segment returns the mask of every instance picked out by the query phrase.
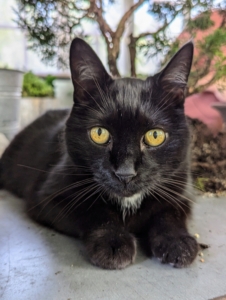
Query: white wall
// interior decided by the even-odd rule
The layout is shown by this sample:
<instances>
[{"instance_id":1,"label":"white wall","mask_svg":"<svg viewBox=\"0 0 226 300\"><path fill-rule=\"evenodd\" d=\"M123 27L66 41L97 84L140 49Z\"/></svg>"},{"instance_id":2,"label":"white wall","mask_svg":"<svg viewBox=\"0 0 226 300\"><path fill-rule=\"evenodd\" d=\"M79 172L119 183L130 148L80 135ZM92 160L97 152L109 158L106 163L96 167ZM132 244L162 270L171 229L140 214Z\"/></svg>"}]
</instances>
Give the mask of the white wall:
<instances>
[{"instance_id":1,"label":"white wall","mask_svg":"<svg viewBox=\"0 0 226 300\"><path fill-rule=\"evenodd\" d=\"M0 0L0 68L5 67L18 69L23 71L27 71L31 70L35 73L41 73L48 74L55 73L59 71L56 67L47 66L46 63L42 62L39 55L33 51L27 49L27 41L25 32L18 28L16 24L13 20L15 17L13 10L16 6L16 0Z\"/></svg>"}]
</instances>

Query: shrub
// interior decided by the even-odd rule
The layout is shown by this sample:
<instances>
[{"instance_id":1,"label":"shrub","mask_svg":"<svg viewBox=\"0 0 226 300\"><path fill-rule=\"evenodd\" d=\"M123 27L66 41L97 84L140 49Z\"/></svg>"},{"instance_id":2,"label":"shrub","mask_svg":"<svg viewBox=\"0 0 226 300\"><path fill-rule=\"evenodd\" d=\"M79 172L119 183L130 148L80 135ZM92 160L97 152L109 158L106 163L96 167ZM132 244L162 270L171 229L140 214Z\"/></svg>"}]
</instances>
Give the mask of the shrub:
<instances>
[{"instance_id":1,"label":"shrub","mask_svg":"<svg viewBox=\"0 0 226 300\"><path fill-rule=\"evenodd\" d=\"M48 77L48 81L46 81L33 74L32 72L29 72L24 75L23 85L22 94L25 97L38 97L53 96L54 93L52 85L52 81L51 80L51 84L49 80L50 77Z\"/></svg>"}]
</instances>

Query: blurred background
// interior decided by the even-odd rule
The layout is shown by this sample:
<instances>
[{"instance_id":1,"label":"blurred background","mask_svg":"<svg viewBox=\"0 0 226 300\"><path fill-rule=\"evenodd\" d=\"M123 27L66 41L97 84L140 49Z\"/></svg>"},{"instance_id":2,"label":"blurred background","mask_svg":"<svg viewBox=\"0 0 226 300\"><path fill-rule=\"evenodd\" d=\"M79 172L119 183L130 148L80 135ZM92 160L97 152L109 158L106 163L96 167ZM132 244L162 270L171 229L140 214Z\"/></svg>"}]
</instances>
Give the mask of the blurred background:
<instances>
[{"instance_id":1,"label":"blurred background","mask_svg":"<svg viewBox=\"0 0 226 300\"><path fill-rule=\"evenodd\" d=\"M0 154L18 131L23 128L48 109L71 107L73 103L72 97L73 91L68 64L70 41L77 36L83 38L93 47L109 72L114 76L119 77L132 76L144 79L148 76L155 74L179 48L183 44L193 38L195 45L195 52L193 65L188 87L188 93L185 102L185 112L192 130L192 169L197 187L201 190L210 193L224 193L226 189L226 135L225 131L226 109L226 1L198 0L173 1L117 0L77 0L0 0L0 9L1 13L0 24Z\"/></svg>"}]
</instances>

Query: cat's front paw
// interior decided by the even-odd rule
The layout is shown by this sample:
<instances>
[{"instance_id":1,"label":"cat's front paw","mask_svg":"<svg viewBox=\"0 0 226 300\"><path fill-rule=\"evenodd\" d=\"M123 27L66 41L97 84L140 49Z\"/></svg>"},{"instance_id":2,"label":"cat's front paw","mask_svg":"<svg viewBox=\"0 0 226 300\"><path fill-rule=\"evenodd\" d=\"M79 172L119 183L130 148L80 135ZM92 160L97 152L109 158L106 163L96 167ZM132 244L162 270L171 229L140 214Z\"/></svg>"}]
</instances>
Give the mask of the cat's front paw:
<instances>
[{"instance_id":1,"label":"cat's front paw","mask_svg":"<svg viewBox=\"0 0 226 300\"><path fill-rule=\"evenodd\" d=\"M193 262L197 255L198 251L198 244L192 236L188 235L184 235L182 236L176 237L164 236L160 236L155 239L152 244L152 251L153 255L159 259L163 263L168 263L175 267L180 268L185 267L189 265Z\"/></svg>"},{"instance_id":2,"label":"cat's front paw","mask_svg":"<svg viewBox=\"0 0 226 300\"><path fill-rule=\"evenodd\" d=\"M134 237L129 233L125 231L115 231L111 229L99 229L94 231L87 236L85 240L85 244L87 252L92 263L97 266L101 267L105 269L122 269L133 262L135 258L136 254L136 241Z\"/></svg>"}]
</instances>

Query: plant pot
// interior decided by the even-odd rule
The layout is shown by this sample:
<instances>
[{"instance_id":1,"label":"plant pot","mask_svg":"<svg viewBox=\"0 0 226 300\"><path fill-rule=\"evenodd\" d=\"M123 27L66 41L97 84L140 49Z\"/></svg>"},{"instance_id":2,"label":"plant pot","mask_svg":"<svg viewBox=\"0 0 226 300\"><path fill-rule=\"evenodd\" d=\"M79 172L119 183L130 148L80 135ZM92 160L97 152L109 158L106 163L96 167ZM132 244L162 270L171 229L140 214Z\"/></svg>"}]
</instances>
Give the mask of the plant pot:
<instances>
[{"instance_id":1,"label":"plant pot","mask_svg":"<svg viewBox=\"0 0 226 300\"><path fill-rule=\"evenodd\" d=\"M21 130L23 128L32 122L37 118L48 110L54 109L58 108L57 104L57 100L55 98L45 97L22 97L21 99L20 112L20 126Z\"/></svg>"},{"instance_id":2,"label":"plant pot","mask_svg":"<svg viewBox=\"0 0 226 300\"><path fill-rule=\"evenodd\" d=\"M71 108L73 105L73 92L74 90L73 85L70 79L55 79L53 83L54 84L55 96L58 102L58 108L64 109L65 108Z\"/></svg>"},{"instance_id":3,"label":"plant pot","mask_svg":"<svg viewBox=\"0 0 226 300\"><path fill-rule=\"evenodd\" d=\"M0 132L4 134L7 138L7 139L11 140L18 131L19 129L19 112L21 95L23 79L23 72L16 70L4 69L0 69Z\"/></svg>"}]
</instances>

